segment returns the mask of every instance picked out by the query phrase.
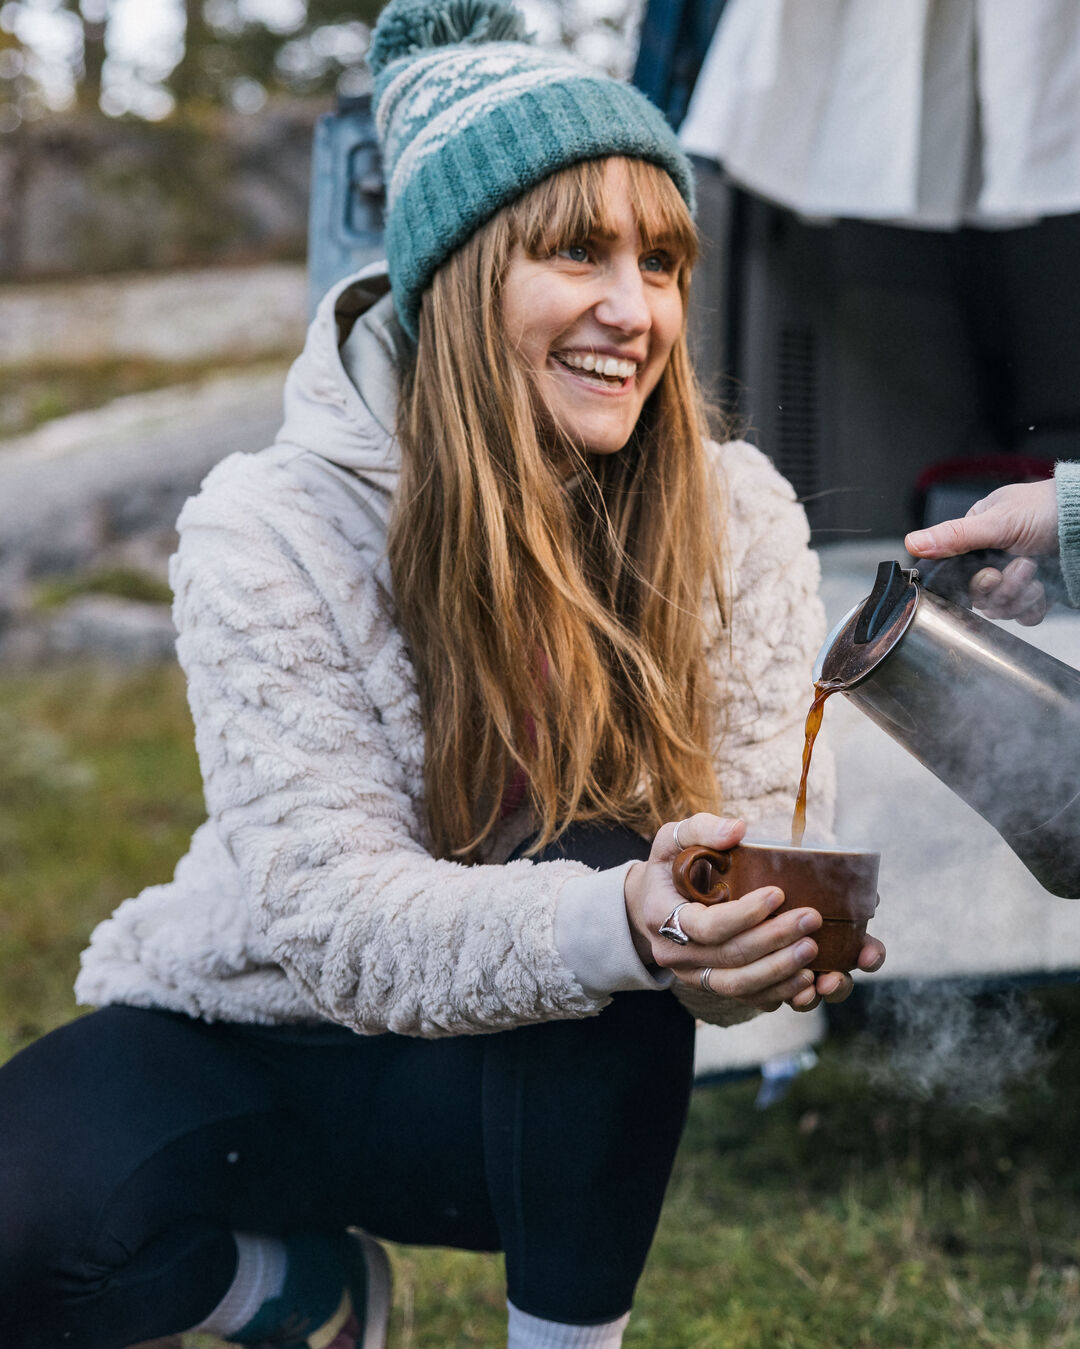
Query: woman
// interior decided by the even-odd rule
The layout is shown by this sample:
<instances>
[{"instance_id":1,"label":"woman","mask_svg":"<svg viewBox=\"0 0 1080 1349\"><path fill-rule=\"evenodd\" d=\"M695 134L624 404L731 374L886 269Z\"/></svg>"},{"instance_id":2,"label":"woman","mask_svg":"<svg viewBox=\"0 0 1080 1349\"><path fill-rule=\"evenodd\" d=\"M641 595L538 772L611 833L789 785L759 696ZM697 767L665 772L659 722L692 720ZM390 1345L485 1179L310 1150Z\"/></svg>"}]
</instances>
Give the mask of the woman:
<instances>
[{"instance_id":1,"label":"woman","mask_svg":"<svg viewBox=\"0 0 1080 1349\"><path fill-rule=\"evenodd\" d=\"M686 288L694 248L689 169L661 118L635 91L533 51L502 6L392 2L372 44L378 119L387 172L390 288L378 268L342 285L325 300L286 388L287 422L270 451L225 460L183 510L172 584L210 816L171 881L127 902L93 934L76 992L99 1010L42 1040L6 1065L0 1081L0 1205L0 1298L15 1345L110 1349L193 1326L248 1345L383 1346L390 1285L382 1248L350 1223L388 1238L506 1252L510 1346L618 1346L657 1219L687 1105L695 1014L723 1024L787 1002L802 1009L849 991L848 976L809 973L817 914L772 915L782 896L763 890L721 906L677 906L669 866L681 845L733 845L746 826L714 812L722 798L759 824L790 809L798 767L799 725L821 618L804 521L788 487L750 446L707 446L683 337ZM869 941L860 963L875 968L884 952Z\"/></svg>"}]
</instances>

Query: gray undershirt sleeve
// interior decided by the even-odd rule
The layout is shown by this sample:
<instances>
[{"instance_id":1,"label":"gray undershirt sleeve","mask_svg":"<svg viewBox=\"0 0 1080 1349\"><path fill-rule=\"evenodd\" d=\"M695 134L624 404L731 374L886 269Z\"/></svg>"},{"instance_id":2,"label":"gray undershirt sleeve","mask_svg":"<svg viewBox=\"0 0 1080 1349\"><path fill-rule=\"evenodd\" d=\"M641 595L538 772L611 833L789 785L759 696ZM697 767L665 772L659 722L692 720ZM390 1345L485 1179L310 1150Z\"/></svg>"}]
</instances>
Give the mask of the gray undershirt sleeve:
<instances>
[{"instance_id":1,"label":"gray undershirt sleeve","mask_svg":"<svg viewBox=\"0 0 1080 1349\"><path fill-rule=\"evenodd\" d=\"M662 990L670 986L674 977L669 970L653 975L641 961L634 946L626 913L623 886L631 861L618 867L575 878L565 883L559 893L554 925L555 943L559 953L587 994L594 997L627 990Z\"/></svg>"}]
</instances>

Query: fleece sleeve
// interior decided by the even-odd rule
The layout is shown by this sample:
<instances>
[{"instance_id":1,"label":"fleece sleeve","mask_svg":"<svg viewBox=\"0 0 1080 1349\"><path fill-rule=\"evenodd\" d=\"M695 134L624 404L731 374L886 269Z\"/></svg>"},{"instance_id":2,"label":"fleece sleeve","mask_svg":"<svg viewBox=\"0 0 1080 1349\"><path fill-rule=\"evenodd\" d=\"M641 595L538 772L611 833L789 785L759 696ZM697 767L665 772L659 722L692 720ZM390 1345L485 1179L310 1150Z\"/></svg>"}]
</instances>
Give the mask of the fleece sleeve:
<instances>
[{"instance_id":1,"label":"fleece sleeve","mask_svg":"<svg viewBox=\"0 0 1080 1349\"><path fill-rule=\"evenodd\" d=\"M1058 522L1061 566L1070 601L1074 607L1080 607L1080 462L1062 462L1057 464L1055 473L1058 507Z\"/></svg>"},{"instance_id":2,"label":"fleece sleeve","mask_svg":"<svg viewBox=\"0 0 1080 1349\"><path fill-rule=\"evenodd\" d=\"M425 1036L455 1035L596 1013L608 999L587 994L558 952L553 928L559 890L589 869L573 862L466 867L428 855L416 809L423 752L418 707L407 655L371 570L357 567L355 551L286 468L254 464L238 455L219 466L180 516L181 543L172 568L180 661L186 671L208 809L221 839L238 866L253 924L276 959L319 1014L362 1032L392 1031Z\"/></svg>"},{"instance_id":3,"label":"fleece sleeve","mask_svg":"<svg viewBox=\"0 0 1080 1349\"><path fill-rule=\"evenodd\" d=\"M746 819L749 839L787 841L801 769L804 723L812 695L812 667L825 635L824 609L818 592L820 576L817 556L810 550L807 518L790 485L755 447L740 442L713 448L726 510L727 624L715 623L708 656L720 703L715 754L722 795L721 813ZM807 841L830 841L835 792L834 765L826 744L818 741L811 772ZM700 1019L730 1024L734 1009L696 990L676 985L677 995Z\"/></svg>"}]
</instances>

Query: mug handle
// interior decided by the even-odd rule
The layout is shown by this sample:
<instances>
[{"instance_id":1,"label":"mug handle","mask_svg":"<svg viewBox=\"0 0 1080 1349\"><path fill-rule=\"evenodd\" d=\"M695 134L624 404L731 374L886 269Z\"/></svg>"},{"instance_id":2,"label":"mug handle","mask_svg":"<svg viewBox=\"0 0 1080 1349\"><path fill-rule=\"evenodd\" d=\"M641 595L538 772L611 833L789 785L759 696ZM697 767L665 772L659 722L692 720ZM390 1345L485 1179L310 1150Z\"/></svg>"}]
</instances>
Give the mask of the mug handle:
<instances>
[{"instance_id":1,"label":"mug handle","mask_svg":"<svg viewBox=\"0 0 1080 1349\"><path fill-rule=\"evenodd\" d=\"M692 845L682 850L672 863L672 876L676 891L686 901L707 904L726 901L731 898L730 888L724 880L714 875L710 888L704 892L694 884L691 873L697 864L704 861L708 863L712 873L725 873L731 866L730 853L700 845Z\"/></svg>"}]
</instances>

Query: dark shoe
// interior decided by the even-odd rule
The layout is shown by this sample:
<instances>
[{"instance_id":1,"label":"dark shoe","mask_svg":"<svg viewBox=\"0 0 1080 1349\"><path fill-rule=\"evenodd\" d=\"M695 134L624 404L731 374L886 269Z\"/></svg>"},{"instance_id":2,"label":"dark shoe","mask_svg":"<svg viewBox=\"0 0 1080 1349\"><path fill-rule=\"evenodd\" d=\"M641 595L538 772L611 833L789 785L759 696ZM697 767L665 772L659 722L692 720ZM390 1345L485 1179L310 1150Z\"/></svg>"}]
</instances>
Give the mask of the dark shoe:
<instances>
[{"instance_id":1,"label":"dark shoe","mask_svg":"<svg viewBox=\"0 0 1080 1349\"><path fill-rule=\"evenodd\" d=\"M291 1239L295 1277L302 1281L305 1274L322 1271L318 1281L325 1290L326 1262L333 1262L345 1276L339 1304L330 1315L308 1314L296 1309L301 1288L290 1289L288 1275L284 1295L263 1307L247 1333L238 1331L235 1342L248 1345L252 1349L385 1349L391 1303L392 1279L388 1257L377 1241L357 1229L351 1229L337 1241L315 1236Z\"/></svg>"}]
</instances>

